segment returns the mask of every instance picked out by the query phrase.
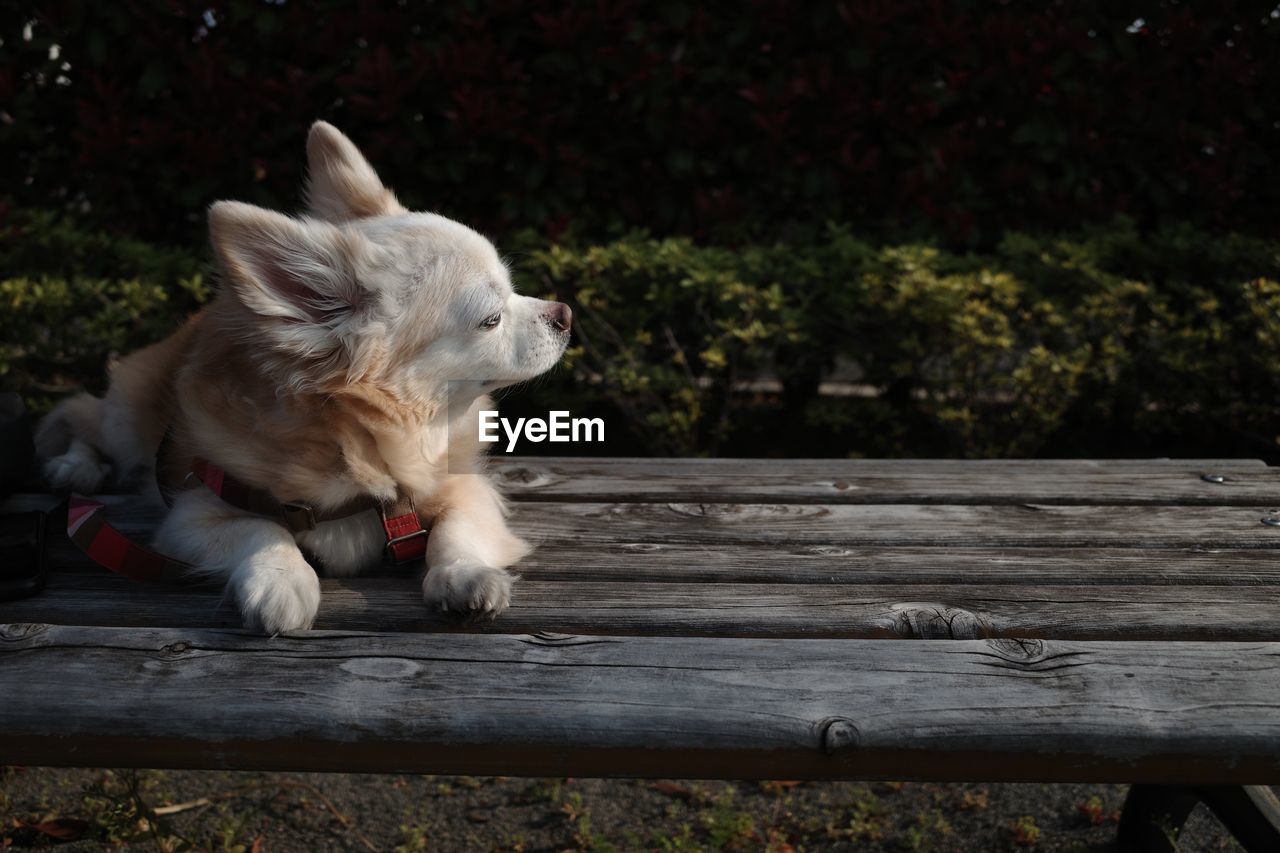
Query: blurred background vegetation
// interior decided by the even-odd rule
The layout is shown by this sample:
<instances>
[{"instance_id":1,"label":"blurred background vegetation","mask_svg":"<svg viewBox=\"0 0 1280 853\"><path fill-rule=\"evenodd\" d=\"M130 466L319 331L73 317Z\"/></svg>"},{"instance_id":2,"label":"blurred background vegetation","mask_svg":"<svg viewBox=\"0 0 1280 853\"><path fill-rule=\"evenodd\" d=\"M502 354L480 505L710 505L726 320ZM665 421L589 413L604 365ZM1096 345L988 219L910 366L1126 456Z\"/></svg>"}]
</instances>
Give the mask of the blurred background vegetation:
<instances>
[{"instance_id":1,"label":"blurred background vegetation","mask_svg":"<svg viewBox=\"0 0 1280 853\"><path fill-rule=\"evenodd\" d=\"M1252 456L1280 463L1280 181L1280 9L1267 2L1176 3L882 2L703 4L652 2L339 3L247 0L92 3L47 0L37 10L0 12L0 383L23 393L36 410L79 387L101 390L108 358L161 337L213 291L203 211L221 197L298 211L306 127L324 117L351 135L408 207L435 210L483 229L512 260L522 291L570 301L578 320L567 366L503 402L512 415L559 408L607 417L610 453L808 456Z\"/></svg>"}]
</instances>

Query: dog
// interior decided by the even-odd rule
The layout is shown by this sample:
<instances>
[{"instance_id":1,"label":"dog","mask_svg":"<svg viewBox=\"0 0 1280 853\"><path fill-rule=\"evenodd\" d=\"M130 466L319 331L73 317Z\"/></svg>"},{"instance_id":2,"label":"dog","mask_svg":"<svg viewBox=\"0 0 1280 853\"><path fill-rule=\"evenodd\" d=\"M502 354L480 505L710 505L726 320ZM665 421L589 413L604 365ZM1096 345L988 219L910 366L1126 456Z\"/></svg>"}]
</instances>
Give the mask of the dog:
<instances>
[{"instance_id":1,"label":"dog","mask_svg":"<svg viewBox=\"0 0 1280 853\"><path fill-rule=\"evenodd\" d=\"M504 501L483 471L477 412L492 408L489 392L541 375L559 362L567 346L573 316L567 305L515 294L507 268L492 243L474 230L438 214L406 211L350 139L328 123L316 122L307 137L306 215L294 217L232 200L213 203L207 219L222 282L215 298L167 339L122 358L112 369L104 399L82 394L62 402L40 423L35 440L45 479L53 489L92 493L107 485L154 484L158 448L182 461L209 459L246 486L323 513L362 501L389 502L407 494L428 533L423 597L428 607L493 616L508 608L514 576L507 572L530 548L508 529ZM350 576L379 564L388 540L373 508L295 532L275 520L237 508L188 478L156 534L155 548L203 577L224 582L247 627L272 635L312 627L321 599L319 580L304 550L327 576Z\"/></svg>"}]
</instances>

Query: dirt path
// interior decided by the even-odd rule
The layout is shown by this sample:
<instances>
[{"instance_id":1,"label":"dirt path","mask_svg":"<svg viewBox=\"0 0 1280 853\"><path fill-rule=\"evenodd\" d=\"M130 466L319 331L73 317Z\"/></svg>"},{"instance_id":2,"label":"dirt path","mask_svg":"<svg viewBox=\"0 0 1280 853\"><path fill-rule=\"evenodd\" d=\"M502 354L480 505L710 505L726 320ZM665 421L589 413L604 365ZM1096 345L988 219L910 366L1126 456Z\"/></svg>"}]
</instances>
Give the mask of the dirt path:
<instances>
[{"instance_id":1,"label":"dirt path","mask_svg":"<svg viewBox=\"0 0 1280 853\"><path fill-rule=\"evenodd\" d=\"M121 841L145 849L201 849L238 851L419 850L605 851L610 850L820 850L903 851L1099 850L1110 843L1126 788L1112 785L728 782L251 773L239 772L65 770L0 768L0 848L6 839L16 847L57 845L64 850L95 850ZM1181 851L1239 850L1213 818L1200 809L1180 840Z\"/></svg>"}]
</instances>

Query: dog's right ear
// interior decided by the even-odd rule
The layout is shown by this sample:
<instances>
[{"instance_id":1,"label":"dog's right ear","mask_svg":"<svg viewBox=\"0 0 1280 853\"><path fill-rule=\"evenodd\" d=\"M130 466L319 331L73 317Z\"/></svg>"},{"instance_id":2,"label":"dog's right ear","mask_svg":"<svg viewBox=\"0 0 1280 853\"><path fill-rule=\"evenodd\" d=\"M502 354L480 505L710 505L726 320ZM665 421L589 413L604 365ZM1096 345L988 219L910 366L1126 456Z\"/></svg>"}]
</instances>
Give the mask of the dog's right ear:
<instances>
[{"instance_id":1,"label":"dog's right ear","mask_svg":"<svg viewBox=\"0 0 1280 853\"><path fill-rule=\"evenodd\" d=\"M311 127L307 143L309 177L306 194L309 211L315 216L333 222L342 222L358 218L406 213L392 192L384 186L372 167L349 138L332 125L318 120Z\"/></svg>"},{"instance_id":2,"label":"dog's right ear","mask_svg":"<svg viewBox=\"0 0 1280 853\"><path fill-rule=\"evenodd\" d=\"M304 219L300 220L248 204L224 201L214 204L209 211L211 241L227 277L227 284L241 303L259 317L275 319L291 330L291 338L306 337L311 348L322 349L321 340L358 309L363 295L356 276L356 261L363 247L359 236L325 222Z\"/></svg>"}]
</instances>

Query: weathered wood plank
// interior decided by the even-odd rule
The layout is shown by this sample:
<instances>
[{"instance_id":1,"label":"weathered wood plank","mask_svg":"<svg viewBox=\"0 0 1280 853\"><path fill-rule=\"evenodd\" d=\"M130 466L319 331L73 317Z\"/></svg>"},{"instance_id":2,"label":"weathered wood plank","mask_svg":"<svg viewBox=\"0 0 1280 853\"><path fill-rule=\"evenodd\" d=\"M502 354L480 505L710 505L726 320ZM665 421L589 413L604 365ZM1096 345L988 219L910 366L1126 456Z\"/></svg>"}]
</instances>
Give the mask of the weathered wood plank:
<instances>
[{"instance_id":1,"label":"weathered wood plank","mask_svg":"<svg viewBox=\"0 0 1280 853\"><path fill-rule=\"evenodd\" d=\"M821 505L686 503L540 503L519 505L513 513L514 527L535 542L575 541L599 546L628 543L732 544L967 547L977 546L1161 548L1165 547L1280 548L1280 528L1260 523L1268 512L1252 507L1087 506L1015 505L991 506L947 505Z\"/></svg>"},{"instance_id":2,"label":"weathered wood plank","mask_svg":"<svg viewBox=\"0 0 1280 853\"><path fill-rule=\"evenodd\" d=\"M693 544L630 543L612 547L557 542L546 544L521 561L519 568L526 578L549 581L824 584L858 585L879 584L907 586L912 584L1025 586L1048 585L1092 585L1125 586L1197 585L1280 588L1280 557L1268 549L1134 548L865 547L833 545L772 546L768 543L717 547Z\"/></svg>"},{"instance_id":3,"label":"weathered wood plank","mask_svg":"<svg viewBox=\"0 0 1280 853\"><path fill-rule=\"evenodd\" d=\"M316 633L268 639L218 631L69 628L18 625L0 629L0 692L23 700L0 702L0 753L8 763L89 766L199 767L483 774L975 780L1132 781L1267 783L1280 778L1280 643L850 642L830 641Z\"/></svg>"},{"instance_id":4,"label":"weathered wood plank","mask_svg":"<svg viewBox=\"0 0 1280 853\"><path fill-rule=\"evenodd\" d=\"M559 541L600 548L645 544L738 546L981 547L1280 548L1280 528L1260 523L1273 510L1244 506L1087 506L1027 504L1011 505L895 505L741 504L678 502L654 503L610 503L539 502L519 504L512 511L512 526L535 543L552 547ZM103 496L112 523L128 535L146 536L163 514L134 496ZM49 495L20 495L10 499L1 508L18 509L51 505Z\"/></svg>"},{"instance_id":5,"label":"weathered wood plank","mask_svg":"<svg viewBox=\"0 0 1280 853\"><path fill-rule=\"evenodd\" d=\"M702 636L867 638L930 638L1035 637L1078 639L1264 640L1280 638L1280 587L983 585L969 583L824 585L792 584L558 582L538 580L531 572L516 585L512 607L494 622L469 622L425 608L415 577L325 579L317 628L338 630L527 632L568 631L579 633ZM45 594L0 604L0 621L46 622L65 625L235 627L241 623L234 609L217 588L141 584L106 574L54 575Z\"/></svg>"},{"instance_id":6,"label":"weathered wood plank","mask_svg":"<svg viewBox=\"0 0 1280 853\"><path fill-rule=\"evenodd\" d=\"M1196 585L1280 588L1280 557L1270 549L1184 548L904 547L807 544L781 546L759 543L721 545L631 542L605 546L553 540L542 545L519 563L516 570L531 580L567 582L668 583L897 584L974 585L1087 585L1130 586ZM103 569L67 540L55 537L49 542L49 558L57 573L103 573ZM369 574L374 577L401 576L402 570L386 565ZM146 540L150 527L137 529L140 542Z\"/></svg>"},{"instance_id":7,"label":"weathered wood plank","mask_svg":"<svg viewBox=\"0 0 1280 853\"><path fill-rule=\"evenodd\" d=\"M1280 469L1247 459L1051 460L650 459L570 457L510 457L494 454L489 472L515 501L641 502L810 503L845 504L905 503L914 504L1203 505L1280 506ZM1204 475L1221 475L1223 482L1205 481Z\"/></svg>"},{"instance_id":8,"label":"weathered wood plank","mask_svg":"<svg viewBox=\"0 0 1280 853\"><path fill-rule=\"evenodd\" d=\"M1258 460L863 460L659 459L551 457L505 457L495 453L490 466L494 476L512 498L519 501L793 503L866 504L999 504L1126 505L1159 504L1261 506L1280 503L1280 469L1268 468ZM1225 476L1224 482L1207 482L1203 475Z\"/></svg>"}]
</instances>

